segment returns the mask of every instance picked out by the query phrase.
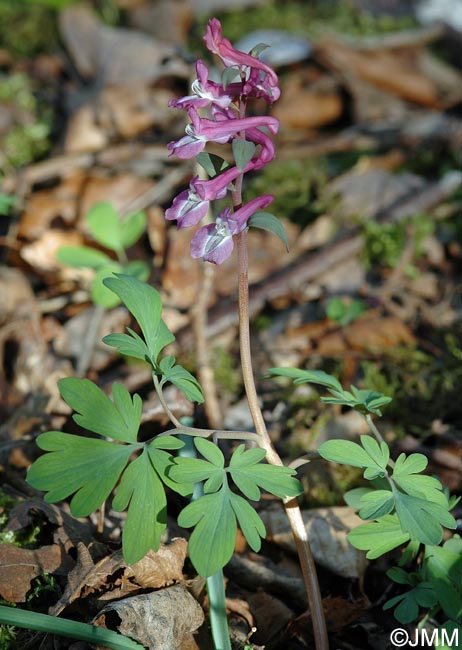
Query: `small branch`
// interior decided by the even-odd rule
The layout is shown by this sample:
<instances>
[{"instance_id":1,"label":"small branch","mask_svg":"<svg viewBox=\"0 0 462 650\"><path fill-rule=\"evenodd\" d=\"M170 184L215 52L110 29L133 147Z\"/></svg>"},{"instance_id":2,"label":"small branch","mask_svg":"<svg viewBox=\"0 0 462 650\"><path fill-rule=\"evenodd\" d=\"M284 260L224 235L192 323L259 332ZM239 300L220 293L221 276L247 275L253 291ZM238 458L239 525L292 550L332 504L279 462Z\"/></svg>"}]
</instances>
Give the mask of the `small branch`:
<instances>
[{"instance_id":1,"label":"small branch","mask_svg":"<svg viewBox=\"0 0 462 650\"><path fill-rule=\"evenodd\" d=\"M105 311L104 306L96 305L92 308L92 312L83 344L82 352L78 360L76 370L76 375L79 377L84 377L88 371L100 332L101 324Z\"/></svg>"}]
</instances>

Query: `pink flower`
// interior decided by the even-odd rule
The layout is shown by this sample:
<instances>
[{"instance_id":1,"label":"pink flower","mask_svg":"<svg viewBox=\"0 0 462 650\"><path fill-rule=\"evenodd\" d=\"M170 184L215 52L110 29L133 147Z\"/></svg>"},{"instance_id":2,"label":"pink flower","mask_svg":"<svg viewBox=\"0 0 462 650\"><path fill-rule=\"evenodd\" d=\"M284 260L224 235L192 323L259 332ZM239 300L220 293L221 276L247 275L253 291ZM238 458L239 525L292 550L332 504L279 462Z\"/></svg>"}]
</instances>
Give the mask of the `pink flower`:
<instances>
[{"instance_id":1,"label":"pink flower","mask_svg":"<svg viewBox=\"0 0 462 650\"><path fill-rule=\"evenodd\" d=\"M192 83L191 88L194 94L178 99L173 99L169 101L169 106L181 109L187 109L190 107L197 109L205 107L211 104L224 108L228 107L234 98L240 94L242 90L242 84L229 84L225 91L223 85L208 80L209 73L208 69L201 59L196 62L196 72L197 76L196 80Z\"/></svg>"},{"instance_id":2,"label":"pink flower","mask_svg":"<svg viewBox=\"0 0 462 650\"><path fill-rule=\"evenodd\" d=\"M255 57L235 49L232 45L229 40L223 37L221 25L218 19L212 18L208 23L204 40L208 49L219 56L226 68L236 66L240 69L250 68L250 74L246 82L247 89L243 93L254 96L264 96L267 101L272 102L278 99L280 95L280 91L278 85L278 77L271 67ZM257 93L262 93L264 88L264 95ZM259 72L258 76L255 71Z\"/></svg>"},{"instance_id":3,"label":"pink flower","mask_svg":"<svg viewBox=\"0 0 462 650\"><path fill-rule=\"evenodd\" d=\"M191 241L191 256L194 258L201 258L206 261L216 264L221 264L231 255L234 246L233 239L233 235L236 235L246 229L248 220L251 216L260 209L267 207L275 198L271 195L262 195L252 200L234 212L228 207L218 216L215 223L202 227L196 232Z\"/></svg>"},{"instance_id":4,"label":"pink flower","mask_svg":"<svg viewBox=\"0 0 462 650\"><path fill-rule=\"evenodd\" d=\"M171 207L166 210L165 217L168 220L177 220L178 228L182 228L197 225L207 213L209 205L209 200L203 200L191 189L185 190L175 197Z\"/></svg>"},{"instance_id":5,"label":"pink flower","mask_svg":"<svg viewBox=\"0 0 462 650\"><path fill-rule=\"evenodd\" d=\"M175 155L181 159L187 159L192 158L199 154L204 149L207 142L215 142L223 144L227 142L239 133L245 133L246 129L262 127L267 127L272 134L277 133L279 126L279 122L276 118L264 116L230 119L222 113L216 112L216 120L200 117L194 107L190 106L187 110L192 122L185 127L186 135L178 141L171 141L166 147L171 151L171 155Z\"/></svg>"}]
</instances>

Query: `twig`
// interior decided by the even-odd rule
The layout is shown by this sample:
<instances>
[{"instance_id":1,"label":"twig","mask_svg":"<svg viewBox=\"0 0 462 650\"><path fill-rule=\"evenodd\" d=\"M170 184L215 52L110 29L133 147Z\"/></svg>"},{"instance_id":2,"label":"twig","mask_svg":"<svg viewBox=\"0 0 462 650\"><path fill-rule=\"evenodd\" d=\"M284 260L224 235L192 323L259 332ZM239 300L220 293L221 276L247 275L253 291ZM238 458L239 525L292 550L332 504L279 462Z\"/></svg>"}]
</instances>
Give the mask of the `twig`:
<instances>
[{"instance_id":1,"label":"twig","mask_svg":"<svg viewBox=\"0 0 462 650\"><path fill-rule=\"evenodd\" d=\"M83 343L83 348L80 356L77 362L76 373L77 377L82 377L86 375L92 358L99 335L102 320L105 311L103 307L99 305L94 305L90 320Z\"/></svg>"}]
</instances>

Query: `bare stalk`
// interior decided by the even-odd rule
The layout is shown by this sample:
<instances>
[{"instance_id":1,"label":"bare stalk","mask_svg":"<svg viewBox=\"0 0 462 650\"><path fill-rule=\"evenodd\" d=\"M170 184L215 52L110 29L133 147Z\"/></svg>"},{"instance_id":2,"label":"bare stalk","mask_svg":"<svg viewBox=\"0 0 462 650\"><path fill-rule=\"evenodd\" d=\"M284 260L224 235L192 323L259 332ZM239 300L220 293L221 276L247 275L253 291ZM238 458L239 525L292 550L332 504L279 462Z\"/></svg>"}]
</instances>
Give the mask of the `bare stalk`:
<instances>
[{"instance_id":1,"label":"bare stalk","mask_svg":"<svg viewBox=\"0 0 462 650\"><path fill-rule=\"evenodd\" d=\"M238 284L239 306L239 327L241 360L243 379L250 410L257 433L260 437L258 444L266 451L266 459L272 464L282 466L283 463L273 446L269 436L259 403L253 374L250 343L248 283L248 258L247 231L243 231L237 237L239 276ZM329 646L321 595L315 566L301 512L296 499L288 498L283 501L296 545L308 598L312 620L316 650L328 650Z\"/></svg>"}]
</instances>

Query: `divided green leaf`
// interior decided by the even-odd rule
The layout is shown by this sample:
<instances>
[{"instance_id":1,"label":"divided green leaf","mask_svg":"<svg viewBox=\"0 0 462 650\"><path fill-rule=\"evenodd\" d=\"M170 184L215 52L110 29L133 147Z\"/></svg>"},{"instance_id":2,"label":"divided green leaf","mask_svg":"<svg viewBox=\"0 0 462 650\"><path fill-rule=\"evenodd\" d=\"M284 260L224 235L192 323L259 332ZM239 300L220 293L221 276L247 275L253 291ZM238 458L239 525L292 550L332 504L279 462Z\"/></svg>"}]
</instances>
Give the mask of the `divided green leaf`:
<instances>
[{"instance_id":1,"label":"divided green leaf","mask_svg":"<svg viewBox=\"0 0 462 650\"><path fill-rule=\"evenodd\" d=\"M191 560L199 573L204 576L213 574L228 562L234 549L237 521L251 548L259 550L262 538L266 534L264 526L260 518L247 501L229 490L227 475L230 474L235 484L250 499L260 499L260 487L280 497L299 495L302 490L301 483L294 477L295 471L289 468L272 466L261 463L265 455L265 451L260 449L252 449L245 451L244 445L239 445L232 456L229 466L225 469L223 453L213 443L205 439L197 437L194 441L195 446L206 460L194 458L176 458L168 476L175 481L195 483L204 481L204 495L190 504L182 511L178 520L179 525L186 527L195 527L190 539L189 549Z\"/></svg>"},{"instance_id":2,"label":"divided green leaf","mask_svg":"<svg viewBox=\"0 0 462 650\"><path fill-rule=\"evenodd\" d=\"M98 509L108 497L136 447L135 445L122 445L102 440L83 437L55 431L42 433L37 439L38 446L45 451L51 452L42 456L33 463L28 472L27 479L30 484L37 489L48 492L44 500L52 503L62 500L75 493L71 501L71 510L74 516L79 517L86 516Z\"/></svg>"},{"instance_id":3,"label":"divided green leaf","mask_svg":"<svg viewBox=\"0 0 462 650\"><path fill-rule=\"evenodd\" d=\"M133 277L125 275L117 275L117 277L106 278L103 283L119 297L137 321L142 331L149 354L149 362L154 365L161 350L176 339L161 319L162 305L160 295L153 287ZM114 342L113 334L102 340L111 346ZM141 354L141 345L135 347ZM116 341L120 343L120 337Z\"/></svg>"},{"instance_id":4,"label":"divided green leaf","mask_svg":"<svg viewBox=\"0 0 462 650\"><path fill-rule=\"evenodd\" d=\"M366 557L369 559L375 559L410 540L409 533L403 532L398 517L392 513L380 518L376 521L366 523L355 528L348 534L348 538L351 544L356 548L367 551Z\"/></svg>"},{"instance_id":5,"label":"divided green leaf","mask_svg":"<svg viewBox=\"0 0 462 650\"><path fill-rule=\"evenodd\" d=\"M88 379L72 378L63 378L58 383L60 392L64 400L76 413L73 418L77 424L86 429L100 435L129 443L136 443L138 430L141 418L142 403L140 398L136 393L132 398L123 385L114 382L112 389L114 402L95 384Z\"/></svg>"},{"instance_id":6,"label":"divided green leaf","mask_svg":"<svg viewBox=\"0 0 462 650\"><path fill-rule=\"evenodd\" d=\"M342 387L339 381L334 377L320 370L305 370L287 367L277 367L269 369L268 373L273 376L285 376L293 379L295 384L308 383L313 383L322 385L333 390L342 391Z\"/></svg>"},{"instance_id":7,"label":"divided green leaf","mask_svg":"<svg viewBox=\"0 0 462 650\"><path fill-rule=\"evenodd\" d=\"M286 467L260 463L265 454L264 450L254 449L244 451L244 445L239 445L232 456L229 467L229 472L235 484L249 499L260 500L260 488L282 498L290 496L296 496L304 492L301 483L295 478L296 470Z\"/></svg>"},{"instance_id":8,"label":"divided green leaf","mask_svg":"<svg viewBox=\"0 0 462 650\"><path fill-rule=\"evenodd\" d=\"M438 602L431 582L420 582L412 589L406 592L388 600L384 605L383 609L387 610L395 607L394 612L394 616L400 623L405 624L410 623L418 618L419 614L419 607L424 607L428 608L432 607Z\"/></svg>"},{"instance_id":9,"label":"divided green leaf","mask_svg":"<svg viewBox=\"0 0 462 650\"><path fill-rule=\"evenodd\" d=\"M143 558L150 549L157 551L160 544L160 539L166 527L166 498L164 488L157 473L151 463L149 451L145 448L140 456L131 462L123 474L113 501L113 508L117 511L123 511L128 507L127 515L122 536L122 545L124 558L129 565Z\"/></svg>"},{"instance_id":10,"label":"divided green leaf","mask_svg":"<svg viewBox=\"0 0 462 650\"><path fill-rule=\"evenodd\" d=\"M321 397L321 401L325 403L344 405L357 410L364 415L369 412L379 416L381 416L380 408L390 402L391 398L375 391L366 389L360 390L351 385L351 392L344 390L339 382L333 377L322 371L316 371L300 370L293 368L273 368L268 372L273 375L287 376L293 378L295 383L309 382L326 386L331 396L325 397Z\"/></svg>"},{"instance_id":11,"label":"divided green leaf","mask_svg":"<svg viewBox=\"0 0 462 650\"><path fill-rule=\"evenodd\" d=\"M447 616L456 621L462 621L462 541L460 537L455 536L441 547L431 546L427 546L425 550L425 574L427 578L432 584L439 603Z\"/></svg>"},{"instance_id":12,"label":"divided green leaf","mask_svg":"<svg viewBox=\"0 0 462 650\"><path fill-rule=\"evenodd\" d=\"M396 513L399 518L400 524L403 531L408 533L411 539L416 540L424 544L437 545L441 542L443 535L442 525L453 530L458 526L455 520L445 507L433 502L421 498L408 495L394 489Z\"/></svg>"},{"instance_id":13,"label":"divided green leaf","mask_svg":"<svg viewBox=\"0 0 462 650\"><path fill-rule=\"evenodd\" d=\"M330 461L353 466L365 468L364 477L370 480L387 475L386 469L389 457L389 452L387 444L383 442L379 445L371 436L360 436L362 446L347 440L330 440L323 443L318 450L319 454L325 459Z\"/></svg>"},{"instance_id":14,"label":"divided green leaf","mask_svg":"<svg viewBox=\"0 0 462 650\"><path fill-rule=\"evenodd\" d=\"M393 510L395 503L394 497L392 492L387 490L373 490L364 495L361 500L361 506L358 512L359 517L363 519L377 519L388 514Z\"/></svg>"},{"instance_id":15,"label":"divided green leaf","mask_svg":"<svg viewBox=\"0 0 462 650\"><path fill-rule=\"evenodd\" d=\"M185 396L188 400L203 403L204 398L200 384L195 377L180 365L175 365L175 358L170 356L165 356L159 363L156 370L162 372L162 384L168 381L176 386Z\"/></svg>"},{"instance_id":16,"label":"divided green leaf","mask_svg":"<svg viewBox=\"0 0 462 650\"><path fill-rule=\"evenodd\" d=\"M200 575L206 577L212 575L225 566L233 554L236 538L237 529L236 516L232 505L230 488L224 483L219 491L211 494L207 494L194 501L184 508L178 517L178 524L186 528L195 527L189 539L189 553L191 561Z\"/></svg>"},{"instance_id":17,"label":"divided green leaf","mask_svg":"<svg viewBox=\"0 0 462 650\"><path fill-rule=\"evenodd\" d=\"M289 250L289 245L286 232L282 223L275 215L264 211L258 211L251 216L248 222L249 226L269 231L279 237L283 242L287 250Z\"/></svg>"}]
</instances>

